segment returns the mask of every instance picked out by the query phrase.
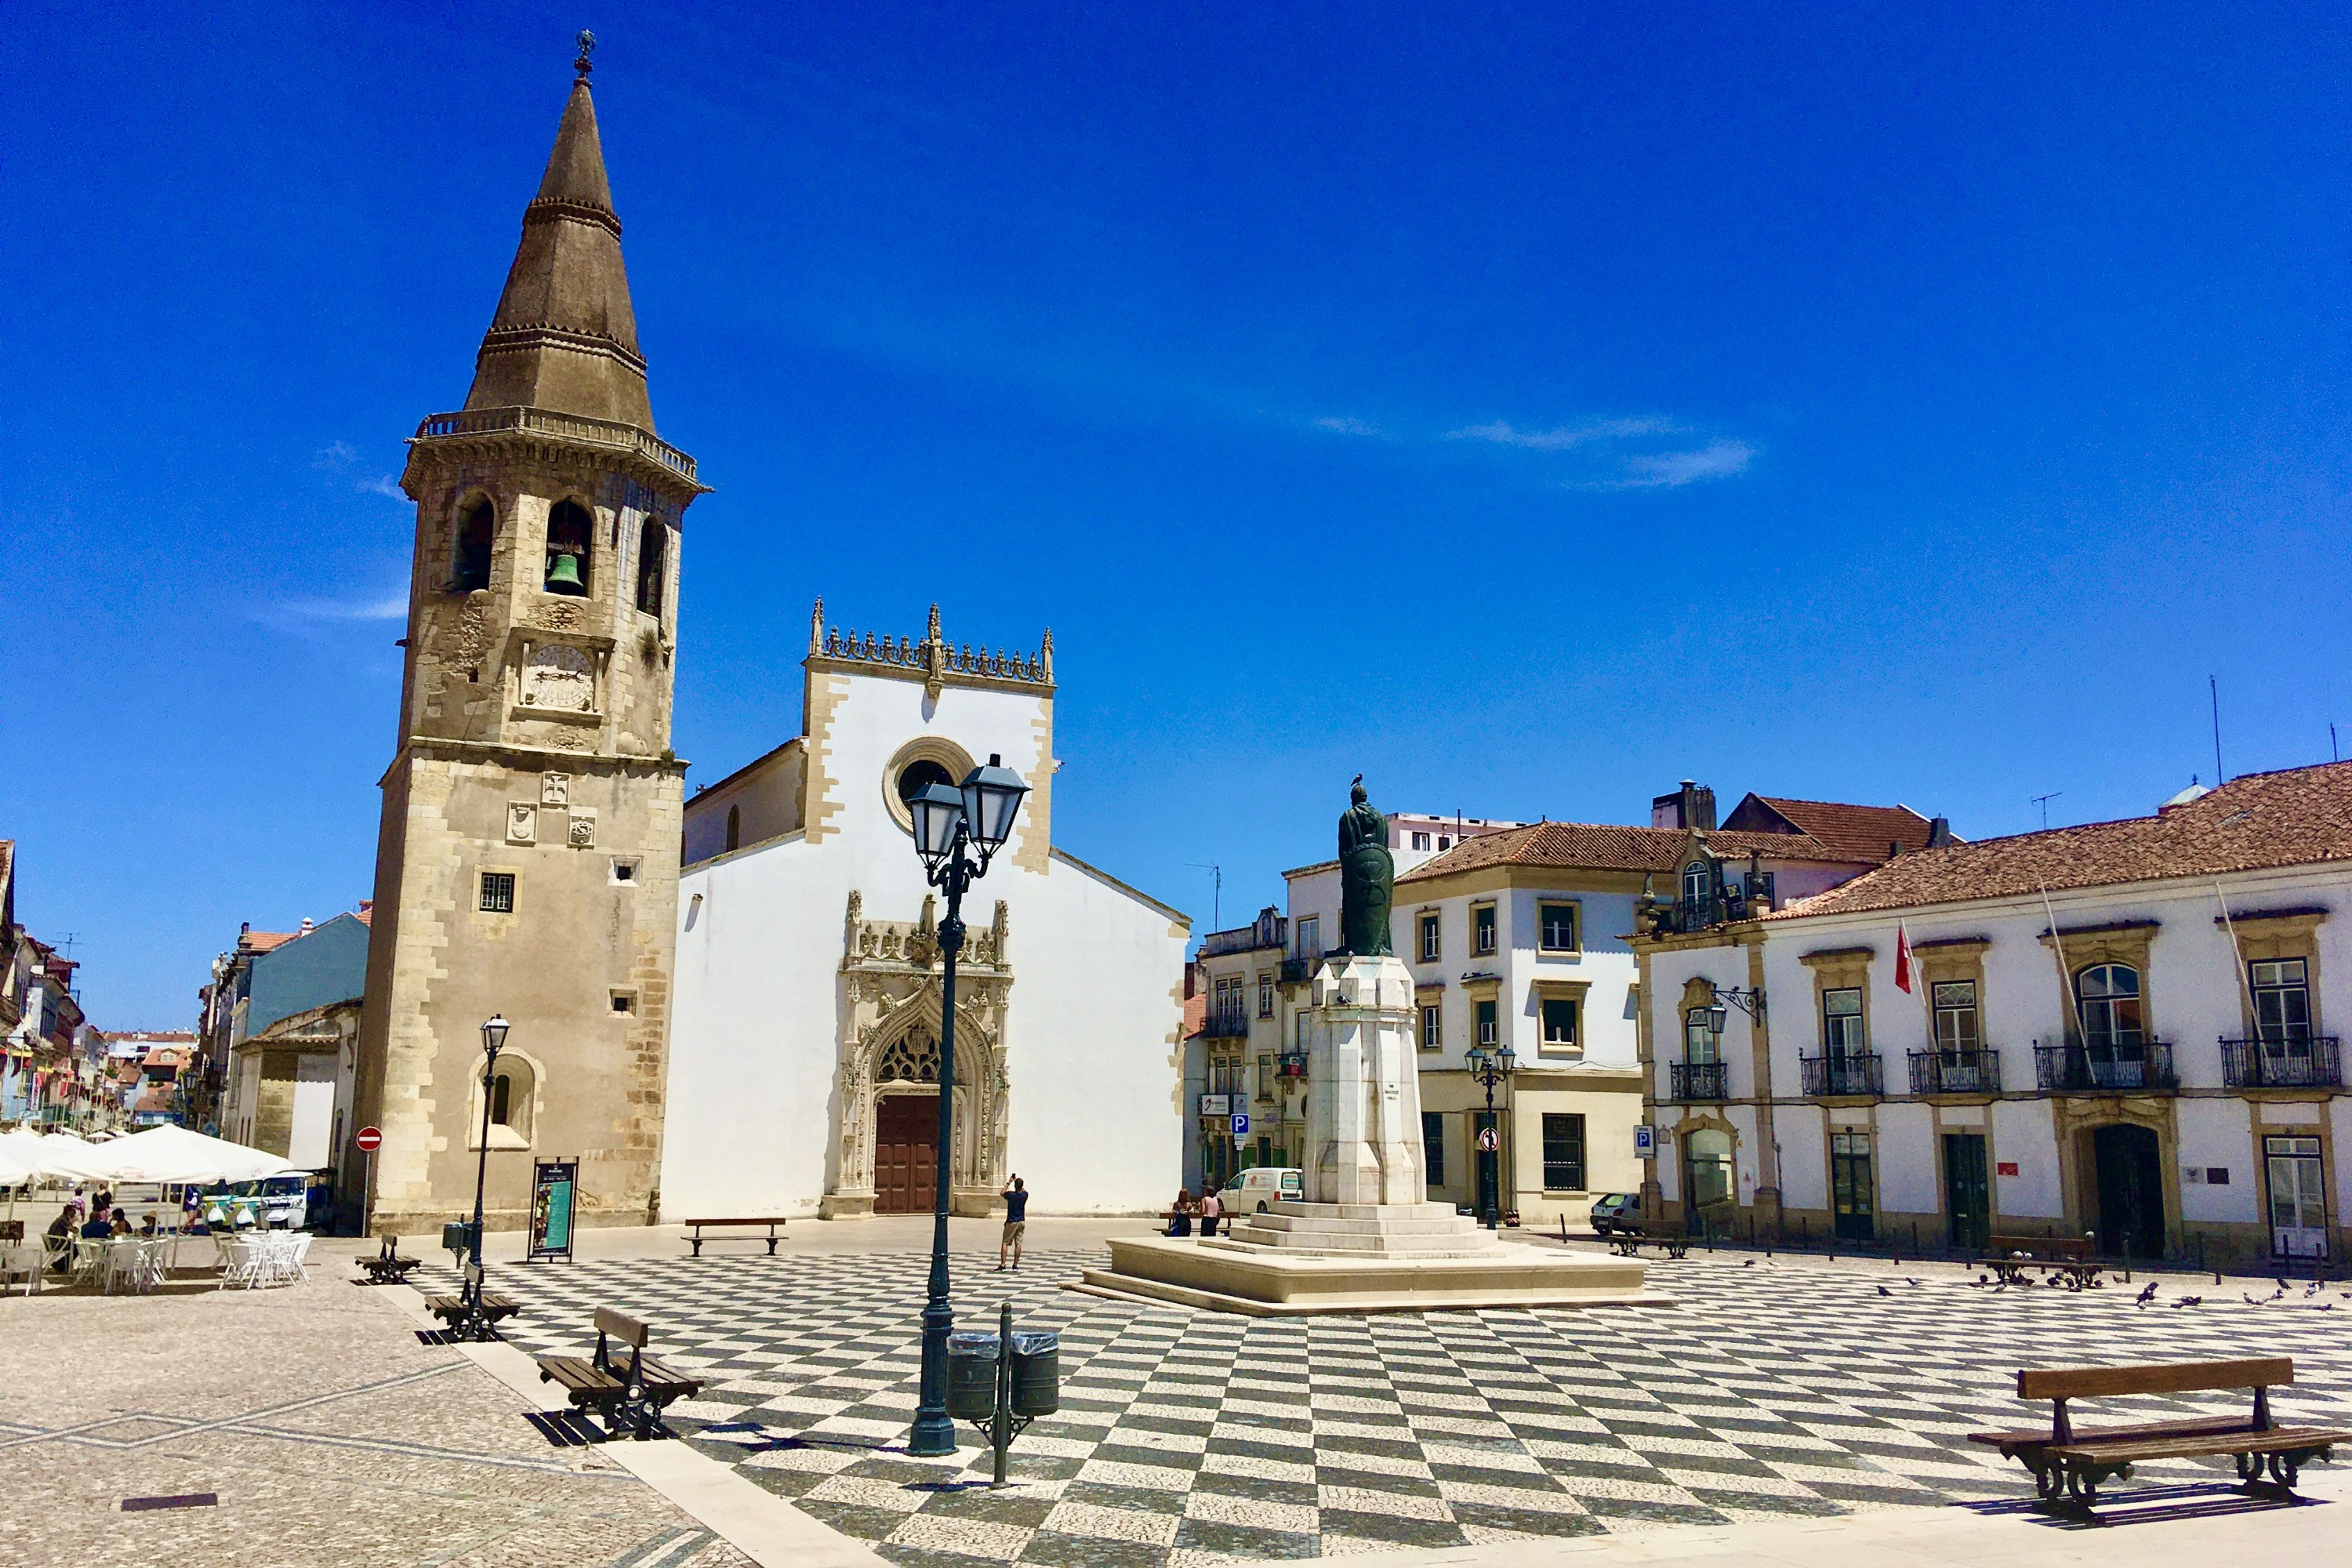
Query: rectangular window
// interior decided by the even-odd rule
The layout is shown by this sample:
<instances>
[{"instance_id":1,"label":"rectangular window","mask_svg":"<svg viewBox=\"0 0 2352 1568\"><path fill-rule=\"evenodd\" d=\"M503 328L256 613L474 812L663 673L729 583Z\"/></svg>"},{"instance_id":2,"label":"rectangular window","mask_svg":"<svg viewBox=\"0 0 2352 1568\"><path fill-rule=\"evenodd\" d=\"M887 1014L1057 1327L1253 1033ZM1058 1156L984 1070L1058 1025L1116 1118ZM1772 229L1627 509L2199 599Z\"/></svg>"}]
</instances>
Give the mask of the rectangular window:
<instances>
[{"instance_id":1,"label":"rectangular window","mask_svg":"<svg viewBox=\"0 0 2352 1568\"><path fill-rule=\"evenodd\" d=\"M1541 1003L1542 1043L1547 1049L1571 1049L1577 1045L1577 1002L1567 998L1546 998Z\"/></svg>"},{"instance_id":2,"label":"rectangular window","mask_svg":"<svg viewBox=\"0 0 2352 1568\"><path fill-rule=\"evenodd\" d=\"M1543 902L1538 905L1539 946L1544 952L1574 952L1578 946L1576 928L1576 906L1570 903Z\"/></svg>"},{"instance_id":3,"label":"rectangular window","mask_svg":"<svg viewBox=\"0 0 2352 1568\"><path fill-rule=\"evenodd\" d=\"M1261 1101L1270 1102L1277 1098L1276 1064L1271 1056L1261 1056L1256 1059L1257 1078L1257 1099Z\"/></svg>"},{"instance_id":4,"label":"rectangular window","mask_svg":"<svg viewBox=\"0 0 2352 1568\"><path fill-rule=\"evenodd\" d=\"M1320 957L1322 952L1319 936L1319 916L1307 916L1297 921L1297 957L1310 961Z\"/></svg>"},{"instance_id":5,"label":"rectangular window","mask_svg":"<svg viewBox=\"0 0 2352 1568\"><path fill-rule=\"evenodd\" d=\"M1826 989L1822 994L1823 1019L1823 1044L1825 1055L1835 1058L1865 1053L1862 1011L1862 991L1858 988Z\"/></svg>"},{"instance_id":6,"label":"rectangular window","mask_svg":"<svg viewBox=\"0 0 2352 1568\"><path fill-rule=\"evenodd\" d=\"M1440 914L1430 912L1420 916L1418 921L1420 962L1429 963L1440 961L1442 953Z\"/></svg>"},{"instance_id":7,"label":"rectangular window","mask_svg":"<svg viewBox=\"0 0 2352 1568\"><path fill-rule=\"evenodd\" d=\"M1272 973L1261 973L1258 978L1258 1017L1263 1018L1274 1017L1275 984Z\"/></svg>"},{"instance_id":8,"label":"rectangular window","mask_svg":"<svg viewBox=\"0 0 2352 1568\"><path fill-rule=\"evenodd\" d=\"M509 913L514 911L516 874L509 872L486 872L480 875L479 908L482 912Z\"/></svg>"},{"instance_id":9,"label":"rectangular window","mask_svg":"<svg viewBox=\"0 0 2352 1568\"><path fill-rule=\"evenodd\" d=\"M1429 851L1432 847L1432 836L1426 832L1416 832L1412 835L1412 848L1417 851Z\"/></svg>"},{"instance_id":10,"label":"rectangular window","mask_svg":"<svg viewBox=\"0 0 2352 1568\"><path fill-rule=\"evenodd\" d=\"M1543 1184L1547 1191L1582 1191L1585 1186L1585 1118L1582 1114L1547 1113L1542 1116Z\"/></svg>"},{"instance_id":11,"label":"rectangular window","mask_svg":"<svg viewBox=\"0 0 2352 1568\"><path fill-rule=\"evenodd\" d=\"M2256 962L2249 965L2257 1037L2268 1041L2306 1041L2311 1033L2306 961L2302 959Z\"/></svg>"},{"instance_id":12,"label":"rectangular window","mask_svg":"<svg viewBox=\"0 0 2352 1568\"><path fill-rule=\"evenodd\" d=\"M1496 912L1494 904L1475 906L1472 916L1473 932L1473 952L1478 955L1491 955L1496 951Z\"/></svg>"},{"instance_id":13,"label":"rectangular window","mask_svg":"<svg viewBox=\"0 0 2352 1568\"><path fill-rule=\"evenodd\" d=\"M1948 1055L1978 1050L1979 1039L1977 987L1973 981L1937 983L1931 987L1937 1049Z\"/></svg>"},{"instance_id":14,"label":"rectangular window","mask_svg":"<svg viewBox=\"0 0 2352 1568\"><path fill-rule=\"evenodd\" d=\"M1444 1113L1425 1110L1422 1115L1425 1168L1425 1188L1433 1189L1443 1185L1445 1180L1444 1170Z\"/></svg>"},{"instance_id":15,"label":"rectangular window","mask_svg":"<svg viewBox=\"0 0 2352 1568\"><path fill-rule=\"evenodd\" d=\"M1442 1007L1436 1004L1423 1004L1420 1009L1420 1047L1424 1050L1437 1050L1442 1047Z\"/></svg>"},{"instance_id":16,"label":"rectangular window","mask_svg":"<svg viewBox=\"0 0 2352 1568\"><path fill-rule=\"evenodd\" d=\"M1483 1047L1494 1047L1498 1041L1498 1004L1491 999L1476 1003L1477 1043Z\"/></svg>"}]
</instances>

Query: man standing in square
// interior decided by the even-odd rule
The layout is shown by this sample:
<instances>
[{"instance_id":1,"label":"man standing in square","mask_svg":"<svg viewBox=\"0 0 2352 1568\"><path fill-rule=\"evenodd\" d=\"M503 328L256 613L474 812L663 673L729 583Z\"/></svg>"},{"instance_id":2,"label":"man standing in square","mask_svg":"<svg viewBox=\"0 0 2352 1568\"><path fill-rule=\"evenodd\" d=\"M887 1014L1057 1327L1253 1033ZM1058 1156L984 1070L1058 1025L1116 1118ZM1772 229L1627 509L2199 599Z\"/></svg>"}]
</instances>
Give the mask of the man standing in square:
<instances>
[{"instance_id":1,"label":"man standing in square","mask_svg":"<svg viewBox=\"0 0 2352 1568\"><path fill-rule=\"evenodd\" d=\"M1025 1226L1025 1207L1028 1196L1023 1179L1016 1174L1012 1177L1011 1185L1000 1194L1005 1204L1005 1217L1000 1242L1000 1259L996 1271L1003 1271L1007 1268L1006 1258L1009 1249L1012 1268L1018 1269Z\"/></svg>"}]
</instances>

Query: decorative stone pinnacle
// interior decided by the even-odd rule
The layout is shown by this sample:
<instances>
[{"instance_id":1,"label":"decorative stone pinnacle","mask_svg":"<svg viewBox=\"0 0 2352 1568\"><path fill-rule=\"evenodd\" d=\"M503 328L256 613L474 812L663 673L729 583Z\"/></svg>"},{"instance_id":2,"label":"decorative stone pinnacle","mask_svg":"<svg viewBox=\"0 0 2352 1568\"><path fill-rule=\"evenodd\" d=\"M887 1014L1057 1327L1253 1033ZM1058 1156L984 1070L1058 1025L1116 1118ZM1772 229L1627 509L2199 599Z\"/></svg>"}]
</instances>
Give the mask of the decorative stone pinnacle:
<instances>
[{"instance_id":1,"label":"decorative stone pinnacle","mask_svg":"<svg viewBox=\"0 0 2352 1568\"><path fill-rule=\"evenodd\" d=\"M575 39L579 53L574 61L577 82L585 83L593 70L592 58L596 41L593 33L583 28L578 34Z\"/></svg>"},{"instance_id":2,"label":"decorative stone pinnacle","mask_svg":"<svg viewBox=\"0 0 2352 1568\"><path fill-rule=\"evenodd\" d=\"M824 603L821 595L815 600L812 616L811 628L810 653L814 655L823 651L824 637Z\"/></svg>"}]
</instances>

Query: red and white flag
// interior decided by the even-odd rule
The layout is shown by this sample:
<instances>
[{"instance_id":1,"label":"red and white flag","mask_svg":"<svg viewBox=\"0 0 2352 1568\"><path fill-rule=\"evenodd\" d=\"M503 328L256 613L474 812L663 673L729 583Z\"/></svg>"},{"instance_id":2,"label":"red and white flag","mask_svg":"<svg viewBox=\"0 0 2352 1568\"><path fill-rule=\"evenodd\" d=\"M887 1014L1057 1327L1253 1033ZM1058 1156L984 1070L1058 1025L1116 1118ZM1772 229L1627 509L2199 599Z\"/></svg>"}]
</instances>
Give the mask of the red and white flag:
<instances>
[{"instance_id":1,"label":"red and white flag","mask_svg":"<svg viewBox=\"0 0 2352 1568\"><path fill-rule=\"evenodd\" d=\"M1911 957L1904 925L1898 921L1896 952L1895 957L1895 982L1899 990L1906 994L1913 992Z\"/></svg>"}]
</instances>

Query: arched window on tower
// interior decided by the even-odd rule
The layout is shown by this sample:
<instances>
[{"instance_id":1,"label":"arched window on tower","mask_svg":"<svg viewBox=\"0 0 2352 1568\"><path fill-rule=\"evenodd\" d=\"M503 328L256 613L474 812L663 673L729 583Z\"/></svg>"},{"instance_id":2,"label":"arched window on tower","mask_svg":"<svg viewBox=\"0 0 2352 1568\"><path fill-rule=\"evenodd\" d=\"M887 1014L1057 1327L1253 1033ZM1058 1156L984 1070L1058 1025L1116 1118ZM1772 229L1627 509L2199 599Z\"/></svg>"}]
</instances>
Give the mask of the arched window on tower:
<instances>
[{"instance_id":1,"label":"arched window on tower","mask_svg":"<svg viewBox=\"0 0 2352 1568\"><path fill-rule=\"evenodd\" d=\"M647 518L642 529L637 570L636 607L642 613L657 616L661 615L666 577L667 527L659 518Z\"/></svg>"},{"instance_id":2,"label":"arched window on tower","mask_svg":"<svg viewBox=\"0 0 2352 1568\"><path fill-rule=\"evenodd\" d=\"M591 592L591 563L593 520L585 509L569 500L557 502L550 512L547 531L547 545L543 587L548 593L578 596Z\"/></svg>"},{"instance_id":3,"label":"arched window on tower","mask_svg":"<svg viewBox=\"0 0 2352 1568\"><path fill-rule=\"evenodd\" d=\"M462 510L456 533L451 586L455 592L469 592L489 587L495 521L494 510L488 499L478 499Z\"/></svg>"},{"instance_id":4,"label":"arched window on tower","mask_svg":"<svg viewBox=\"0 0 2352 1568\"><path fill-rule=\"evenodd\" d=\"M740 806L730 805L726 822L725 839L725 849L730 852L739 848L740 844Z\"/></svg>"}]
</instances>

